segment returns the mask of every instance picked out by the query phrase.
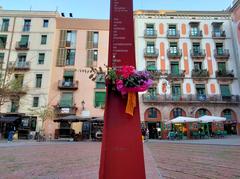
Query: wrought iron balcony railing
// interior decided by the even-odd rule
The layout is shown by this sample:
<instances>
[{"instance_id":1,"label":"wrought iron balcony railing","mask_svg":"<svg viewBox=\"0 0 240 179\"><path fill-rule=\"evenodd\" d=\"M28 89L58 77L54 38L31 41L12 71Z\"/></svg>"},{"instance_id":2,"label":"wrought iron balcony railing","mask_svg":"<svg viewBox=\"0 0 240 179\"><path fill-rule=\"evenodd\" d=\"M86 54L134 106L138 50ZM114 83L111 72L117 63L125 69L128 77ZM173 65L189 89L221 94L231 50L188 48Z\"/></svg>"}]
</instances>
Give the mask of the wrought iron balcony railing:
<instances>
[{"instance_id":1,"label":"wrought iron balcony railing","mask_svg":"<svg viewBox=\"0 0 240 179\"><path fill-rule=\"evenodd\" d=\"M180 37L180 32L178 30L172 31L173 30L168 30L167 33L167 38L172 39L179 39Z\"/></svg>"},{"instance_id":2,"label":"wrought iron balcony railing","mask_svg":"<svg viewBox=\"0 0 240 179\"><path fill-rule=\"evenodd\" d=\"M78 89L78 81L69 81L59 80L58 84L58 88L64 90L69 90L67 89L71 90L75 90Z\"/></svg>"},{"instance_id":3,"label":"wrought iron balcony railing","mask_svg":"<svg viewBox=\"0 0 240 179\"><path fill-rule=\"evenodd\" d=\"M192 78L209 78L209 73L207 69L193 69L192 72Z\"/></svg>"},{"instance_id":4,"label":"wrought iron balcony railing","mask_svg":"<svg viewBox=\"0 0 240 179\"><path fill-rule=\"evenodd\" d=\"M181 58L182 56L182 50L178 48L177 49L173 49L169 48L167 52L168 58Z\"/></svg>"},{"instance_id":5,"label":"wrought iron balcony railing","mask_svg":"<svg viewBox=\"0 0 240 179\"><path fill-rule=\"evenodd\" d=\"M206 53L205 50L201 49L197 50L197 51L192 49L190 52L191 53L191 57L194 59L204 59L206 57Z\"/></svg>"},{"instance_id":6,"label":"wrought iron balcony railing","mask_svg":"<svg viewBox=\"0 0 240 179\"><path fill-rule=\"evenodd\" d=\"M145 50L144 48L144 57L147 58L158 58L159 54L159 50L155 48L154 49L150 49L146 48Z\"/></svg>"},{"instance_id":7,"label":"wrought iron balcony railing","mask_svg":"<svg viewBox=\"0 0 240 179\"><path fill-rule=\"evenodd\" d=\"M201 39L203 36L203 34L201 30L199 30L195 32L191 31L190 30L189 37L189 38L194 39Z\"/></svg>"},{"instance_id":8,"label":"wrought iron balcony railing","mask_svg":"<svg viewBox=\"0 0 240 179\"><path fill-rule=\"evenodd\" d=\"M14 70L30 70L30 62L28 61L24 62L9 62L8 65L9 68L14 68Z\"/></svg>"},{"instance_id":9,"label":"wrought iron balcony railing","mask_svg":"<svg viewBox=\"0 0 240 179\"><path fill-rule=\"evenodd\" d=\"M234 78L234 74L233 70L231 71L223 70L220 70L216 71L216 78L232 78L230 79Z\"/></svg>"},{"instance_id":10,"label":"wrought iron balcony railing","mask_svg":"<svg viewBox=\"0 0 240 179\"><path fill-rule=\"evenodd\" d=\"M149 30L151 29L145 29L144 32L144 37L147 38L157 38L157 31L153 29Z\"/></svg>"},{"instance_id":11,"label":"wrought iron balcony railing","mask_svg":"<svg viewBox=\"0 0 240 179\"><path fill-rule=\"evenodd\" d=\"M226 37L226 32L224 31L212 31L212 38L215 39L225 39Z\"/></svg>"},{"instance_id":12,"label":"wrought iron balcony railing","mask_svg":"<svg viewBox=\"0 0 240 179\"><path fill-rule=\"evenodd\" d=\"M218 50L220 49L215 49L214 52L214 57L217 59L229 59L230 55L230 53L228 49L224 49Z\"/></svg>"},{"instance_id":13,"label":"wrought iron balcony railing","mask_svg":"<svg viewBox=\"0 0 240 179\"><path fill-rule=\"evenodd\" d=\"M16 45L15 49L18 50L29 50L29 48L30 42L22 42L20 41L16 43Z\"/></svg>"}]
</instances>

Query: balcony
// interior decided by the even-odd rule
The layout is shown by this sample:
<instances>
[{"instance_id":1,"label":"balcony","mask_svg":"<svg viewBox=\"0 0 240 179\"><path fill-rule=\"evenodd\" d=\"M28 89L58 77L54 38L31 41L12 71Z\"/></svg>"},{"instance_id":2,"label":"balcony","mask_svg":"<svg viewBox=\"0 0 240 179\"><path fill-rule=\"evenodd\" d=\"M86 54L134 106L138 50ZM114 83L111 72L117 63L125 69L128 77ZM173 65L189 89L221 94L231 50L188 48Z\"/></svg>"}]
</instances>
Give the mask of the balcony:
<instances>
[{"instance_id":1,"label":"balcony","mask_svg":"<svg viewBox=\"0 0 240 179\"><path fill-rule=\"evenodd\" d=\"M226 37L226 32L224 31L212 31L212 38L215 39L225 39Z\"/></svg>"},{"instance_id":2,"label":"balcony","mask_svg":"<svg viewBox=\"0 0 240 179\"><path fill-rule=\"evenodd\" d=\"M174 73L170 72L168 72L168 74L167 78L170 79L183 79L185 76L185 70L179 70L179 71Z\"/></svg>"},{"instance_id":3,"label":"balcony","mask_svg":"<svg viewBox=\"0 0 240 179\"><path fill-rule=\"evenodd\" d=\"M192 49L190 52L191 54L191 58L194 59L204 59L206 57L206 53L205 50L201 49L197 50L197 51Z\"/></svg>"},{"instance_id":4,"label":"balcony","mask_svg":"<svg viewBox=\"0 0 240 179\"><path fill-rule=\"evenodd\" d=\"M177 31L173 31L169 30L167 32L167 38L170 39L179 39L180 37L180 32L176 30Z\"/></svg>"},{"instance_id":5,"label":"balcony","mask_svg":"<svg viewBox=\"0 0 240 179\"><path fill-rule=\"evenodd\" d=\"M240 96L238 95L232 95L228 97L219 95L183 95L179 96L167 95L156 95L144 94L143 96L142 94L143 103L151 103L149 104L158 103L184 103L188 105L189 104L197 103L216 104L240 104Z\"/></svg>"},{"instance_id":6,"label":"balcony","mask_svg":"<svg viewBox=\"0 0 240 179\"><path fill-rule=\"evenodd\" d=\"M217 59L229 59L230 57L230 53L228 49L219 50L215 49L214 52L214 57Z\"/></svg>"},{"instance_id":7,"label":"balcony","mask_svg":"<svg viewBox=\"0 0 240 179\"><path fill-rule=\"evenodd\" d=\"M77 107L76 106L68 107L62 107L59 105L58 105L54 107L55 114L58 116L69 115L76 115L77 109Z\"/></svg>"},{"instance_id":8,"label":"balcony","mask_svg":"<svg viewBox=\"0 0 240 179\"><path fill-rule=\"evenodd\" d=\"M18 70L18 71L22 70L25 71L30 70L30 62L9 62L8 64L8 68L13 68L14 70Z\"/></svg>"},{"instance_id":9,"label":"balcony","mask_svg":"<svg viewBox=\"0 0 240 179\"><path fill-rule=\"evenodd\" d=\"M168 77L169 74L168 73L166 70L147 70L151 75L155 81L156 80L161 78L165 78Z\"/></svg>"},{"instance_id":10,"label":"balcony","mask_svg":"<svg viewBox=\"0 0 240 179\"><path fill-rule=\"evenodd\" d=\"M147 29L145 29L144 34L144 38L157 38L157 31L152 29L151 30Z\"/></svg>"},{"instance_id":11,"label":"balcony","mask_svg":"<svg viewBox=\"0 0 240 179\"><path fill-rule=\"evenodd\" d=\"M146 48L145 50L144 48L144 57L147 58L158 58L159 54L159 50L155 48L151 49Z\"/></svg>"},{"instance_id":12,"label":"balcony","mask_svg":"<svg viewBox=\"0 0 240 179\"><path fill-rule=\"evenodd\" d=\"M178 48L173 50L174 49L169 48L171 49L168 49L167 54L168 58L175 59L180 59L182 56L182 50Z\"/></svg>"},{"instance_id":13,"label":"balcony","mask_svg":"<svg viewBox=\"0 0 240 179\"><path fill-rule=\"evenodd\" d=\"M58 88L61 90L77 90L78 88L78 81L73 81L73 82L61 80L59 80L58 84Z\"/></svg>"},{"instance_id":14,"label":"balcony","mask_svg":"<svg viewBox=\"0 0 240 179\"><path fill-rule=\"evenodd\" d=\"M195 32L190 31L189 36L190 39L202 39L203 37L202 31L200 30L199 30Z\"/></svg>"},{"instance_id":15,"label":"balcony","mask_svg":"<svg viewBox=\"0 0 240 179\"><path fill-rule=\"evenodd\" d=\"M226 79L227 80L233 80L234 78L234 74L233 70L231 71L224 70L226 71L218 70L220 71L216 71L216 78L222 80Z\"/></svg>"},{"instance_id":16,"label":"balcony","mask_svg":"<svg viewBox=\"0 0 240 179\"><path fill-rule=\"evenodd\" d=\"M16 45L15 49L18 50L29 50L29 42L22 42L20 41L16 43Z\"/></svg>"},{"instance_id":17,"label":"balcony","mask_svg":"<svg viewBox=\"0 0 240 179\"><path fill-rule=\"evenodd\" d=\"M192 78L200 79L204 79L209 78L209 74L208 70L204 69L193 69L192 72Z\"/></svg>"}]
</instances>

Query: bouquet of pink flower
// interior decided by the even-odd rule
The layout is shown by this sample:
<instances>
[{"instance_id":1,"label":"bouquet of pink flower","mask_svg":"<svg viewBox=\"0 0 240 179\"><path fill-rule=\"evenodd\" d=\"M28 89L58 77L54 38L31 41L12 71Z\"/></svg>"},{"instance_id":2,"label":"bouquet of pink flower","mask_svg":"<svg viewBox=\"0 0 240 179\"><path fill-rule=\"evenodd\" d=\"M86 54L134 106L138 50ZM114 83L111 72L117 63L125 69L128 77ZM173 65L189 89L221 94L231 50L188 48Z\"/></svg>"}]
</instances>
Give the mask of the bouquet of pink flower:
<instances>
[{"instance_id":1,"label":"bouquet of pink flower","mask_svg":"<svg viewBox=\"0 0 240 179\"><path fill-rule=\"evenodd\" d=\"M116 86L117 90L121 92L122 95L124 95L128 93L129 92L141 92L145 91L151 86L153 82L151 78L151 75L146 71L136 71L134 67L132 66L123 66L122 69L117 72L118 73L118 77L116 80Z\"/></svg>"}]
</instances>

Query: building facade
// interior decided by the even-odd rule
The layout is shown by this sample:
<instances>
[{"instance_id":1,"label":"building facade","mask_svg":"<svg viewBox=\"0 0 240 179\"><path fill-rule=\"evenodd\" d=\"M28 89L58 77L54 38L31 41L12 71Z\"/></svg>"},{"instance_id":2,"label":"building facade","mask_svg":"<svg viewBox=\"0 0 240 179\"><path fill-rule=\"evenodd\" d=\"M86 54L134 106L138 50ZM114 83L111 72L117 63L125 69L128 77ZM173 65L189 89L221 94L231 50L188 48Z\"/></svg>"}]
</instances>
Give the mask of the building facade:
<instances>
[{"instance_id":1,"label":"building facade","mask_svg":"<svg viewBox=\"0 0 240 179\"><path fill-rule=\"evenodd\" d=\"M0 60L3 70L13 69L13 73L11 75L11 79L18 79L20 82L21 90L17 95L10 97L11 99L1 107L1 115L5 117L10 117L12 121L17 123L18 131L23 134L19 134L19 136L26 137L29 135L29 131L38 131L42 126L42 122L40 118L33 114L32 110L39 108L39 107L48 105L48 97L50 84L51 70L53 55L53 51L55 40L56 18L59 14L57 12L37 11L24 11L6 10L0 9L0 19L1 23L0 30ZM11 124L2 124L2 127L6 129ZM20 121L13 121L17 119Z\"/></svg>"},{"instance_id":2,"label":"building facade","mask_svg":"<svg viewBox=\"0 0 240 179\"><path fill-rule=\"evenodd\" d=\"M149 70L154 77L154 86L146 93L140 95L140 104L141 118L149 128L160 128L165 131L164 123L176 117L180 116L197 117L204 115L224 116L228 119L224 125L226 131L230 134L240 133L238 127L240 120L240 109L239 86L236 61L237 57L235 51L233 40L231 14L226 11L217 12L177 11L140 11L135 11L135 32L136 52L137 70Z\"/></svg>"},{"instance_id":3,"label":"building facade","mask_svg":"<svg viewBox=\"0 0 240 179\"><path fill-rule=\"evenodd\" d=\"M105 84L104 79L97 77L96 82L89 79L90 71L90 67L103 67L107 64L108 54L108 41L109 33L108 20L91 20L85 19L63 18L57 18L56 34L57 34L55 51L55 55L52 67L51 84L49 95L49 101L51 106L54 106L57 118L71 115L78 116L83 118L87 117L91 118L95 117L99 117L103 118L106 91L105 93ZM72 123L72 127L65 122L56 122L50 120L46 122L45 130L47 135L54 135L55 138L62 137L69 135L69 129L74 129L76 133L82 132L82 128L85 128L81 122Z\"/></svg>"}]
</instances>

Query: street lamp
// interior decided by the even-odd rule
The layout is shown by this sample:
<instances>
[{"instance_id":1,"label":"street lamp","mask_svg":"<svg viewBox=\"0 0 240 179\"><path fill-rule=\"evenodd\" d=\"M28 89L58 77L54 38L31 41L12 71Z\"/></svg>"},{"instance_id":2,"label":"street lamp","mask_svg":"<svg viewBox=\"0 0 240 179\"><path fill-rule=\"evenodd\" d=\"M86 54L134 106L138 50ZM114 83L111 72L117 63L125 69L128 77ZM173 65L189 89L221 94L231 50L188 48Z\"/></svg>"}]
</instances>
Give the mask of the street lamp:
<instances>
[{"instance_id":1,"label":"street lamp","mask_svg":"<svg viewBox=\"0 0 240 179\"><path fill-rule=\"evenodd\" d=\"M84 100L81 102L82 106L82 110L84 110L85 109L84 104L85 106L85 101Z\"/></svg>"}]
</instances>

